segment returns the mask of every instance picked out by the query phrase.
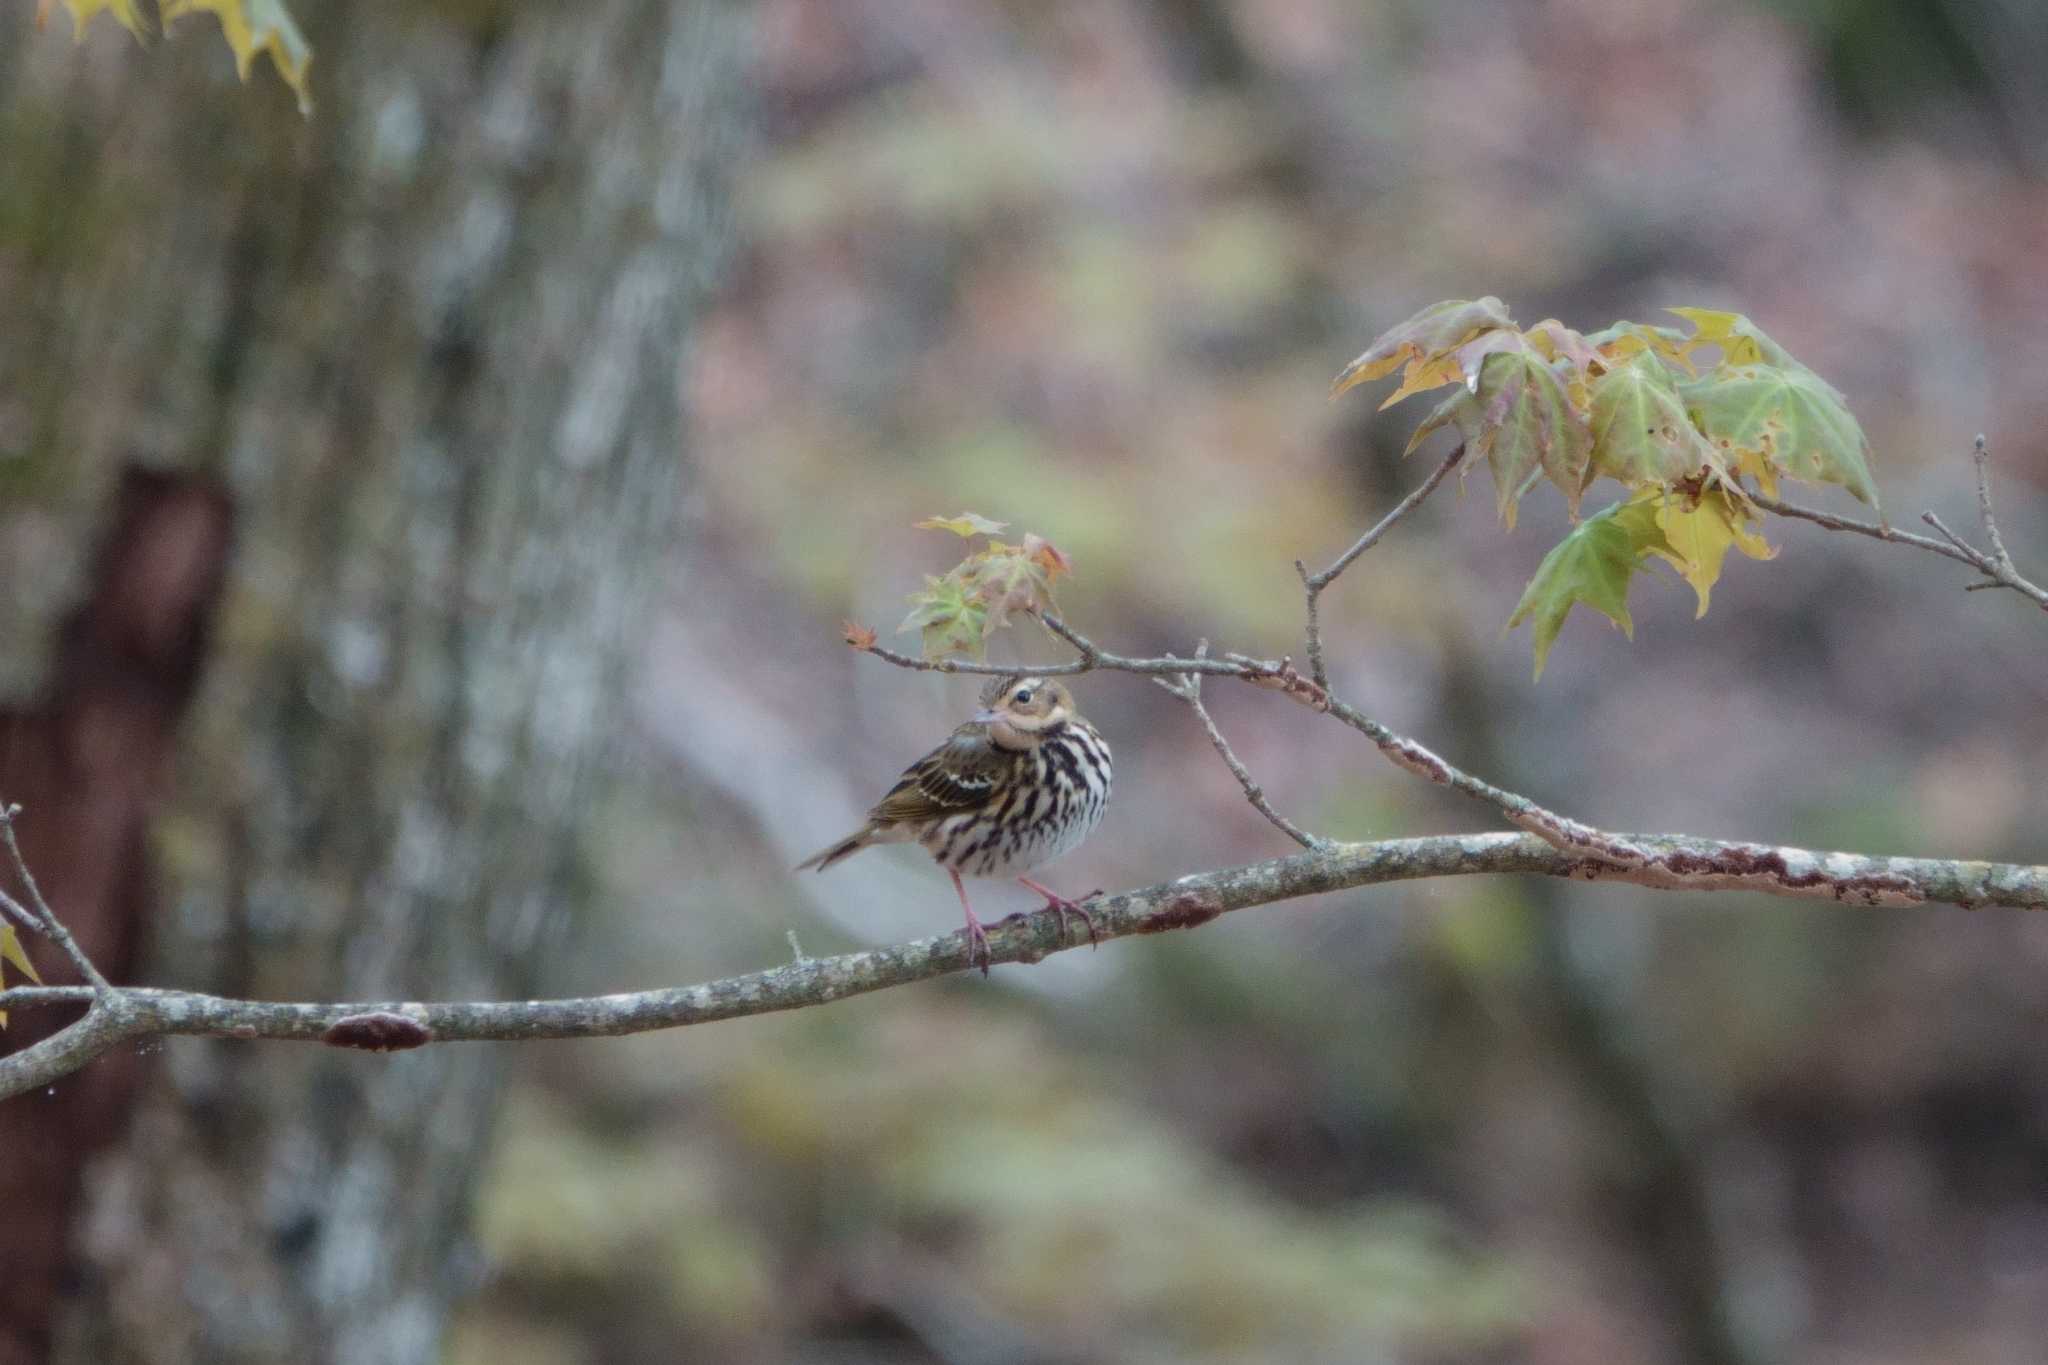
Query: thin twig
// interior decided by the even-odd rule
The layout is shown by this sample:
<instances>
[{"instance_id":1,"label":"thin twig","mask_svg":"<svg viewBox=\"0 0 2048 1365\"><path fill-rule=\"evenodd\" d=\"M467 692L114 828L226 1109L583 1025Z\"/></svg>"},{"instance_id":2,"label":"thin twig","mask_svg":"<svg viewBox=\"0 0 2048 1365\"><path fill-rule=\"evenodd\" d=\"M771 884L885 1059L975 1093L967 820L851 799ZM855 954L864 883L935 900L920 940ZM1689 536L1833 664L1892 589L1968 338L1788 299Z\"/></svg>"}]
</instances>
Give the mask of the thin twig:
<instances>
[{"instance_id":1,"label":"thin twig","mask_svg":"<svg viewBox=\"0 0 2048 1365\"><path fill-rule=\"evenodd\" d=\"M14 823L21 810L19 805L0 800L0 838L27 894L29 907L33 910L41 931L59 945L82 978L103 998L112 990L111 986L86 955L47 902L18 844Z\"/></svg>"},{"instance_id":2,"label":"thin twig","mask_svg":"<svg viewBox=\"0 0 2048 1365\"><path fill-rule=\"evenodd\" d=\"M1972 458L1975 468L1981 521L1992 548L1992 558L2009 573L2017 576L2012 559L2004 543L1994 515L1988 476L1988 452L1985 437L1980 434L1975 439Z\"/></svg>"},{"instance_id":3,"label":"thin twig","mask_svg":"<svg viewBox=\"0 0 2048 1365\"><path fill-rule=\"evenodd\" d=\"M380 1051L457 1041L518 1041L622 1035L800 1008L976 968L980 959L962 931L890 947L813 959L696 985L575 999L434 1003L391 1001L345 1003L256 1001L120 986L100 1000L86 987L24 987L0 992L0 1009L93 1003L87 1018L0 1062L0 1099L46 1085L126 1040L169 1035L301 1041ZM1488 832L1350 844L1184 877L1093 901L1089 906L1100 940L1197 927L1228 912L1370 885L1447 876L1514 873L1622 883L1664 890L1743 891L1861 906L1943 904L2048 909L2048 867L1868 856L1671 836L1609 834L1644 854L1641 864L1626 867L1561 849L1531 833ZM990 958L997 963L1033 962L1069 948L1051 908L987 926Z\"/></svg>"},{"instance_id":4,"label":"thin twig","mask_svg":"<svg viewBox=\"0 0 2048 1365\"><path fill-rule=\"evenodd\" d=\"M1177 680L1154 678L1156 684L1188 705L1203 726L1212 745L1237 780L1250 804L1265 818L1302 847L1314 851L1329 847L1330 841L1304 831L1276 810L1244 764L1238 758L1208 711L1201 697L1201 674L1185 673ZM1205 639L1198 643L1195 658L1206 658L1210 643Z\"/></svg>"},{"instance_id":5,"label":"thin twig","mask_svg":"<svg viewBox=\"0 0 2048 1365\"><path fill-rule=\"evenodd\" d=\"M1959 557L1976 567L1983 569L1990 564L1989 558L1978 551L1944 523L1938 515L1930 510L1922 513L1922 521L1935 529L1960 553Z\"/></svg>"},{"instance_id":6,"label":"thin twig","mask_svg":"<svg viewBox=\"0 0 2048 1365\"><path fill-rule=\"evenodd\" d=\"M1976 570L1986 581L1966 585L1966 590L2011 589L2048 611L2048 590L2021 575L2007 552L1993 513L1987 472L1988 454L1981 435L1974 446L1979 512L1993 550L1987 554L1954 532L1933 512L1924 513L1922 519L1945 537L1945 541L1898 530L1885 523L1865 522L1785 502L1758 492L1745 492L1746 498L1757 506L1783 516L1809 521L1828 529L1853 533L1884 541L1912 546L1950 559Z\"/></svg>"},{"instance_id":7,"label":"thin twig","mask_svg":"<svg viewBox=\"0 0 2048 1365\"><path fill-rule=\"evenodd\" d=\"M1295 566L1304 586L1306 605L1306 650L1312 679L1320 688L1329 686L1323 655L1318 606L1321 593L1359 557L1374 546L1388 531L1421 504L1465 457L1466 447L1462 442L1453 448L1427 478L1326 568L1311 575L1302 560L1296 560Z\"/></svg>"},{"instance_id":8,"label":"thin twig","mask_svg":"<svg viewBox=\"0 0 2048 1365\"><path fill-rule=\"evenodd\" d=\"M1602 832L1460 770L1419 743L1390 730L1353 707L1336 701L1327 688L1299 675L1290 659L1263 660L1229 652L1222 657L1131 659L1106 650L1050 616L1046 625L1082 652L1094 669L1175 678L1200 674L1235 677L1260 687L1278 690L1311 709L1330 713L1368 737L1396 765L1495 807L1513 823L1548 840L1561 849L1630 867L1642 861L1640 852ZM867 652L903 667L930 668L933 663L870 647ZM1014 665L1006 667L984 665L956 670L1010 674L1036 671L1030 666Z\"/></svg>"},{"instance_id":9,"label":"thin twig","mask_svg":"<svg viewBox=\"0 0 2048 1365\"><path fill-rule=\"evenodd\" d=\"M1069 676L1098 670L1169 676L1190 670L1218 676L1254 677L1262 673L1278 676L1285 662L1239 659L1235 661L1181 659L1170 655L1157 657L1126 657L1104 650L1051 614L1038 615L1047 631L1074 646L1080 658L1052 663L992 663L948 658L930 659L910 655L878 645L856 646L859 650L900 668L921 671L984 676Z\"/></svg>"},{"instance_id":10,"label":"thin twig","mask_svg":"<svg viewBox=\"0 0 2048 1365\"><path fill-rule=\"evenodd\" d=\"M39 934L43 931L43 926L30 910L3 888L0 888L0 911L15 919L24 927Z\"/></svg>"}]
</instances>

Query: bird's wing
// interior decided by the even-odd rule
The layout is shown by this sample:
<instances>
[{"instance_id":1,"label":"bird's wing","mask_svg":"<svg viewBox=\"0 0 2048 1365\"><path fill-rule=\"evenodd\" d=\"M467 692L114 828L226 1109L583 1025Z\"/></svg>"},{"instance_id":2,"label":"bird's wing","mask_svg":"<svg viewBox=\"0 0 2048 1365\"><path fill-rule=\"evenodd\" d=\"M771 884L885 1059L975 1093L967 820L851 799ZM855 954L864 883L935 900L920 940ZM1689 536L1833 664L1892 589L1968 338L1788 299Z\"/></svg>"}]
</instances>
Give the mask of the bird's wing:
<instances>
[{"instance_id":1,"label":"bird's wing","mask_svg":"<svg viewBox=\"0 0 2048 1365\"><path fill-rule=\"evenodd\" d=\"M882 823L921 822L976 809L986 804L997 792L1015 757L994 744L985 724L971 723L962 726L944 743L906 770L891 791L869 812L869 820Z\"/></svg>"}]
</instances>

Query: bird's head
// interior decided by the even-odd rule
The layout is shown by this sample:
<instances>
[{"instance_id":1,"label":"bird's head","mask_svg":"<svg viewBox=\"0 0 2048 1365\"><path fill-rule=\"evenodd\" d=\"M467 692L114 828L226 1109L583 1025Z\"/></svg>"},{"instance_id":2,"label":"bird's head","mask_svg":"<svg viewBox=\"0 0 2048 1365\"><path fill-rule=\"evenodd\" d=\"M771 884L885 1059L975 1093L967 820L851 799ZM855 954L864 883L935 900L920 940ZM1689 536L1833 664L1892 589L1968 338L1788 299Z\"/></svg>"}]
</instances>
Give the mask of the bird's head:
<instances>
[{"instance_id":1,"label":"bird's head","mask_svg":"<svg viewBox=\"0 0 2048 1365\"><path fill-rule=\"evenodd\" d=\"M999 746L1010 749L1028 749L1078 715L1069 690L1057 679L1026 676L1012 676L994 679L981 693L982 708L974 720L989 725L992 737Z\"/></svg>"}]
</instances>

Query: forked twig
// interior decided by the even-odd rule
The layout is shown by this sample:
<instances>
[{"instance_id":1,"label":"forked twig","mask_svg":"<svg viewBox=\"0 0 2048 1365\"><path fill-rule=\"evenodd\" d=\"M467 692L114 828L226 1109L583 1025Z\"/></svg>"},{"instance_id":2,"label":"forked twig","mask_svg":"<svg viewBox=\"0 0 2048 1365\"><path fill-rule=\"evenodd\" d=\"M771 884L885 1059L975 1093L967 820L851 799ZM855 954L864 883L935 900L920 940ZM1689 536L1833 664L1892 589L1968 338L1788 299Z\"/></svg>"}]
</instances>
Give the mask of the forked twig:
<instances>
[{"instance_id":1,"label":"forked twig","mask_svg":"<svg viewBox=\"0 0 2048 1365\"><path fill-rule=\"evenodd\" d=\"M1319 617L1319 599L1322 592L1358 558L1377 543L1384 535L1423 502L1462 461L1466 453L1466 445L1462 442L1453 448L1425 480L1323 570L1311 575L1304 561L1296 559L1295 566L1304 586L1306 619L1306 650L1312 679L1318 687L1327 689L1329 685L1323 654Z\"/></svg>"},{"instance_id":2,"label":"forked twig","mask_svg":"<svg viewBox=\"0 0 2048 1365\"><path fill-rule=\"evenodd\" d=\"M1176 679L1154 678L1155 683L1188 706L1203 726L1212 745L1237 780L1250 804L1264 817L1302 847L1315 852L1330 847L1330 841L1304 831L1276 810L1249 771L1236 754L1207 709L1201 695L1201 675L1190 671ZM1205 659L1210 647L1205 638L1197 644L1195 659Z\"/></svg>"},{"instance_id":3,"label":"forked twig","mask_svg":"<svg viewBox=\"0 0 2048 1365\"><path fill-rule=\"evenodd\" d=\"M19 805L0 800L0 839L27 895L28 908L34 916L30 921L39 931L56 943L97 996L104 998L111 993L112 987L90 960L47 902L19 846L13 822L22 811ZM2 893L11 911L20 914L24 908L15 899Z\"/></svg>"}]
</instances>

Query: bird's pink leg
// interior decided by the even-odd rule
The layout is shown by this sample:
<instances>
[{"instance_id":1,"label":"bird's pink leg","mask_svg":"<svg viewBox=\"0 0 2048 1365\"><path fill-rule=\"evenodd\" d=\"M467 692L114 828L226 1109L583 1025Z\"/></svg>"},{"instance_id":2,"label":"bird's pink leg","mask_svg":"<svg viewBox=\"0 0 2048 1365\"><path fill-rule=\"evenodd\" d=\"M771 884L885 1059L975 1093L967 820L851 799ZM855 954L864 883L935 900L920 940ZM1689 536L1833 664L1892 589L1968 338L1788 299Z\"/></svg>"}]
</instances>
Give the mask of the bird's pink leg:
<instances>
[{"instance_id":1,"label":"bird's pink leg","mask_svg":"<svg viewBox=\"0 0 2048 1365\"><path fill-rule=\"evenodd\" d=\"M1079 903L1061 896L1047 887L1028 877L1021 876L1016 879L1024 886L1046 898L1046 907L1056 913L1062 944L1066 941L1066 916L1070 913L1079 917L1087 927L1091 947L1099 946L1097 931L1091 916ZM1086 900L1100 895L1101 891L1097 889L1081 899Z\"/></svg>"},{"instance_id":2,"label":"bird's pink leg","mask_svg":"<svg viewBox=\"0 0 2048 1365\"><path fill-rule=\"evenodd\" d=\"M970 943L970 957L977 957L985 977L990 974L992 955L985 929L973 911L959 873L948 869L964 910L966 929Z\"/></svg>"}]
</instances>

